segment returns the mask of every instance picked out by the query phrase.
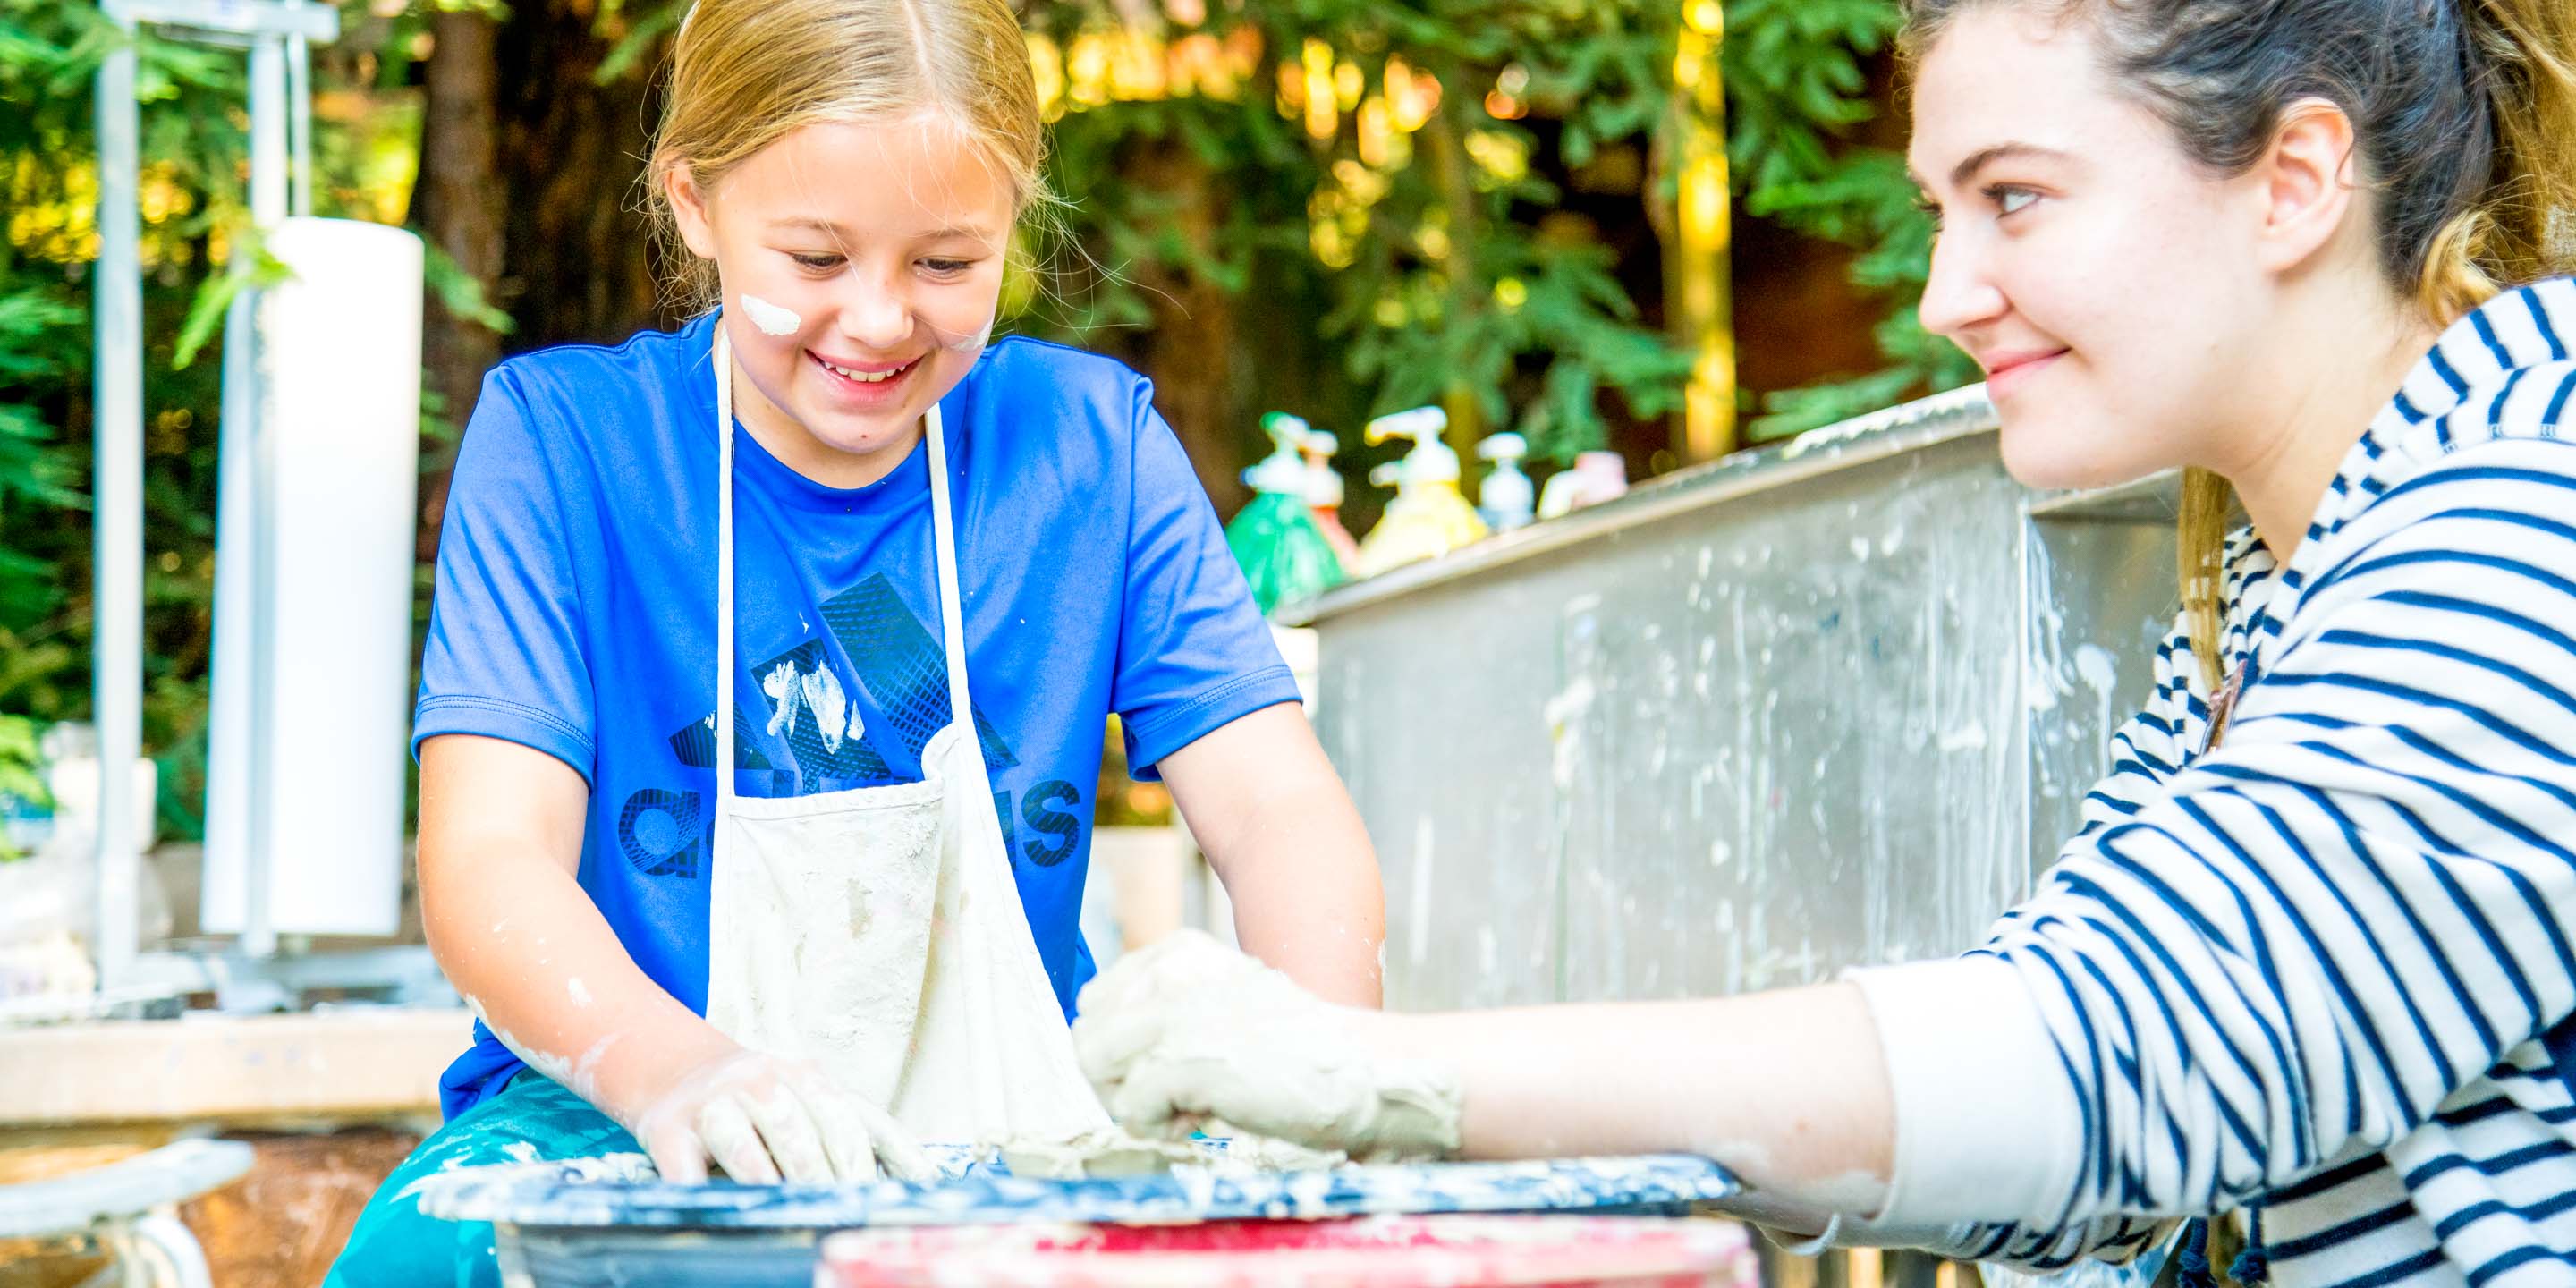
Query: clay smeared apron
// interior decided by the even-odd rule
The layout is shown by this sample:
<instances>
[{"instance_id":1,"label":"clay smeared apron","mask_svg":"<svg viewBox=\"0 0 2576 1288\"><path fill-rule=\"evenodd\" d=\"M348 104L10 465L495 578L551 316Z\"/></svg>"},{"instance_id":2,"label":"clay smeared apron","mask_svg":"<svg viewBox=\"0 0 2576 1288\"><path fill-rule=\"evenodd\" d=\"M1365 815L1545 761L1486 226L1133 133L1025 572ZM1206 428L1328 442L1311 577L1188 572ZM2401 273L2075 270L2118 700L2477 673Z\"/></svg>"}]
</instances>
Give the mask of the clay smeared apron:
<instances>
[{"instance_id":1,"label":"clay smeared apron","mask_svg":"<svg viewBox=\"0 0 2576 1288\"><path fill-rule=\"evenodd\" d=\"M707 1020L746 1047L817 1062L848 1090L887 1108L923 1140L961 1143L1006 1136L1065 1137L1107 1125L1107 1117L1079 1070L1069 1034L1025 919L971 716L949 474L939 407L926 414L937 587L949 687L950 721L923 747L922 782L781 798L740 798L730 763L718 767L712 872ZM731 356L722 317L715 326L716 419L721 465L715 747L729 762L734 744L735 645Z\"/></svg>"}]
</instances>

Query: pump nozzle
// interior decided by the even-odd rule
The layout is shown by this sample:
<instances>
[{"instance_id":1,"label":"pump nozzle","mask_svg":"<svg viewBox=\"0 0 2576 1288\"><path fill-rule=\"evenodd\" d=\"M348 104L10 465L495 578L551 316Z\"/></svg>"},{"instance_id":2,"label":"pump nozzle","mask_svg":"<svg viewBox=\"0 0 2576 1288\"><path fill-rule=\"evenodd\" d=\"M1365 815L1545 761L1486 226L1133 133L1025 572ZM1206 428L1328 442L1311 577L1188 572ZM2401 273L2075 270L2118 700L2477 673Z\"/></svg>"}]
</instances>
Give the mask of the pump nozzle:
<instances>
[{"instance_id":1,"label":"pump nozzle","mask_svg":"<svg viewBox=\"0 0 2576 1288\"><path fill-rule=\"evenodd\" d=\"M1535 503L1534 486L1521 469L1520 463L1527 453L1526 439L1516 432L1500 432L1487 437L1478 444L1477 455L1495 465L1485 479L1481 492L1482 502L1479 513L1489 527L1498 532L1516 529L1532 522Z\"/></svg>"},{"instance_id":2,"label":"pump nozzle","mask_svg":"<svg viewBox=\"0 0 2576 1288\"><path fill-rule=\"evenodd\" d=\"M1260 422L1264 431L1282 450L1297 451L1305 447L1305 441L1312 433L1308 421L1287 412L1273 411L1264 414Z\"/></svg>"},{"instance_id":3,"label":"pump nozzle","mask_svg":"<svg viewBox=\"0 0 2576 1288\"><path fill-rule=\"evenodd\" d=\"M1364 430L1365 441L1374 446L1398 438L1414 440L1415 446L1404 459L1400 480L1409 483L1454 483L1462 476L1457 454L1440 439L1449 422L1446 411L1436 404L1383 415L1368 422Z\"/></svg>"},{"instance_id":4,"label":"pump nozzle","mask_svg":"<svg viewBox=\"0 0 2576 1288\"><path fill-rule=\"evenodd\" d=\"M1307 499L1310 504L1327 510L1338 509L1345 499L1345 488L1341 475L1331 466L1331 459L1338 449L1338 437L1327 431L1309 429L1300 437L1299 446L1304 458L1307 478ZM1326 536L1330 537L1334 534L1329 529Z\"/></svg>"},{"instance_id":5,"label":"pump nozzle","mask_svg":"<svg viewBox=\"0 0 2576 1288\"><path fill-rule=\"evenodd\" d=\"M1417 444L1433 443L1449 424L1445 409L1435 404L1387 414L1369 421L1364 430L1365 441L1370 445L1380 445L1393 438L1413 439Z\"/></svg>"},{"instance_id":6,"label":"pump nozzle","mask_svg":"<svg viewBox=\"0 0 2576 1288\"><path fill-rule=\"evenodd\" d=\"M1273 453L1241 474L1245 484L1259 492L1302 497L1307 489L1306 467L1298 449L1309 431L1306 421L1289 414L1276 411L1264 414L1261 423L1274 445Z\"/></svg>"}]
</instances>

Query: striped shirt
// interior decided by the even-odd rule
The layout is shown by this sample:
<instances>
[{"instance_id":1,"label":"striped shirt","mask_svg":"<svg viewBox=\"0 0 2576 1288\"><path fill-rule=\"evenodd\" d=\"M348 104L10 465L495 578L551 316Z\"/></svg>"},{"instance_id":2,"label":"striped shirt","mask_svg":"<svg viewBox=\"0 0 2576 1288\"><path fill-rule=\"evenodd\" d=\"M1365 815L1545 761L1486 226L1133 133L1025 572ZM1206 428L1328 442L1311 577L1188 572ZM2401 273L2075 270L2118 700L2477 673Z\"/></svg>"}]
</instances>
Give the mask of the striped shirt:
<instances>
[{"instance_id":1,"label":"striped shirt","mask_svg":"<svg viewBox=\"0 0 2576 1288\"><path fill-rule=\"evenodd\" d=\"M2192 1215L2258 1210L2275 1285L2576 1285L2576 1102L2544 1035L2576 1011L2576 442L2559 441L2576 401L2576 279L2506 293L2447 330L2348 454L2286 567L2241 531L2226 560L2223 674L2243 665L2245 683L2219 746L2207 747L2212 698L2182 625L2160 649L2152 699L2113 739L2111 772L2085 803L2085 826L1981 949L1957 960L1861 972L1895 1086L1898 1140L1891 1196L1865 1237L2044 1270L2093 1256L2123 1259Z\"/></svg>"}]
</instances>

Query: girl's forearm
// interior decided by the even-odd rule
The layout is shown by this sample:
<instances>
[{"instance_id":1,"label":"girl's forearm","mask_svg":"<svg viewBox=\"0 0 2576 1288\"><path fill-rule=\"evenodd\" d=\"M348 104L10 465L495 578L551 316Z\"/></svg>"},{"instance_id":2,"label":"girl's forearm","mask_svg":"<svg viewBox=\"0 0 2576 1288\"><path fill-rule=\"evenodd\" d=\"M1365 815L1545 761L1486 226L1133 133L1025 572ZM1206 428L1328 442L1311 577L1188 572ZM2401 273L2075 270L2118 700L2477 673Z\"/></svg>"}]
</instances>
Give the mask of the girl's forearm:
<instances>
[{"instance_id":1,"label":"girl's forearm","mask_svg":"<svg viewBox=\"0 0 2576 1288\"><path fill-rule=\"evenodd\" d=\"M628 1116L657 1088L727 1045L722 1036L641 971L576 878L588 788L569 768L542 753L489 739L449 736L430 740L423 748L419 872L424 928L434 958L502 1042L533 1067L615 1116Z\"/></svg>"},{"instance_id":2,"label":"girl's forearm","mask_svg":"<svg viewBox=\"0 0 2576 1288\"><path fill-rule=\"evenodd\" d=\"M1303 800L1282 799L1273 805L1276 820L1252 830L1252 835L1218 867L1233 905L1237 938L1246 951L1279 969L1316 996L1341 1005L1375 1008L1382 1003L1384 908L1374 850L1337 781Z\"/></svg>"},{"instance_id":3,"label":"girl's forearm","mask_svg":"<svg viewBox=\"0 0 2576 1288\"><path fill-rule=\"evenodd\" d=\"M498 1038L531 1066L622 1120L680 1070L707 1059L725 1040L640 970L572 876L531 854L451 842L439 853L424 845L421 874L424 920L434 957Z\"/></svg>"},{"instance_id":4,"label":"girl's forearm","mask_svg":"<svg viewBox=\"0 0 2576 1288\"><path fill-rule=\"evenodd\" d=\"M1297 705L1282 704L1235 720L1166 758L1162 769L1178 803L1234 906L1237 939L1245 951L1282 971L1315 996L1342 1005L1376 1008L1382 1001L1384 902L1376 858L1357 810Z\"/></svg>"}]
</instances>

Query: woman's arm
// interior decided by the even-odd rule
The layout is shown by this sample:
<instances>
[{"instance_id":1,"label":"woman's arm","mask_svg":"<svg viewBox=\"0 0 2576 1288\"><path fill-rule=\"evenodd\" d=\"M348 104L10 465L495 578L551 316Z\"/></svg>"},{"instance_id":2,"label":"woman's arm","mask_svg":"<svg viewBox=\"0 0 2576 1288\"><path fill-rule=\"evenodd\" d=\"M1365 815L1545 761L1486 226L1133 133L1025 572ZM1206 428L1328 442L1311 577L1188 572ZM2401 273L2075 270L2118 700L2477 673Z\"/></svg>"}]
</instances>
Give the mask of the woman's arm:
<instances>
[{"instance_id":1,"label":"woman's arm","mask_svg":"<svg viewBox=\"0 0 2576 1288\"><path fill-rule=\"evenodd\" d=\"M1384 902L1376 858L1357 811L1297 704L1282 703L1233 720L1164 758L1159 767L1178 805L1234 905L1237 936L1244 948L1328 1002L1374 1008L1381 1003Z\"/></svg>"},{"instance_id":2,"label":"woman's arm","mask_svg":"<svg viewBox=\"0 0 2576 1288\"><path fill-rule=\"evenodd\" d=\"M422 744L419 865L424 927L434 958L496 1036L534 1069L575 1092L635 1134L666 1177L703 1180L709 1158L745 1182L873 1176L876 1151L907 1173L918 1165L908 1139L880 1113L836 1092L811 1071L739 1047L642 973L577 880L589 789L579 774L556 757L505 740L445 734Z\"/></svg>"},{"instance_id":3,"label":"woman's arm","mask_svg":"<svg viewBox=\"0 0 2576 1288\"><path fill-rule=\"evenodd\" d=\"M1797 1205L1861 1216L1874 1212L1885 1195L1894 1146L1892 1097L1870 1012L1858 987L1829 984L1721 999L1584 1005L1384 1017L1370 1043L1388 1058L1445 1063L1456 1071L1462 1095L1461 1154L1472 1158L1523 1158L1685 1152L1718 1160L1759 1192Z\"/></svg>"},{"instance_id":4,"label":"woman's arm","mask_svg":"<svg viewBox=\"0 0 2576 1288\"><path fill-rule=\"evenodd\" d=\"M1691 1151L1719 1160L1754 1188L1772 1214L1872 1213L1884 1195L1893 1152L1892 1102L1874 1027L1860 990L1846 983L1724 999L1403 1015L1326 1005L1272 970L1187 931L1121 961L1085 992L1076 1046L1114 1116L1133 1131L1150 1132L1202 1116L1367 1158L1449 1155L1503 1159Z\"/></svg>"}]
</instances>

